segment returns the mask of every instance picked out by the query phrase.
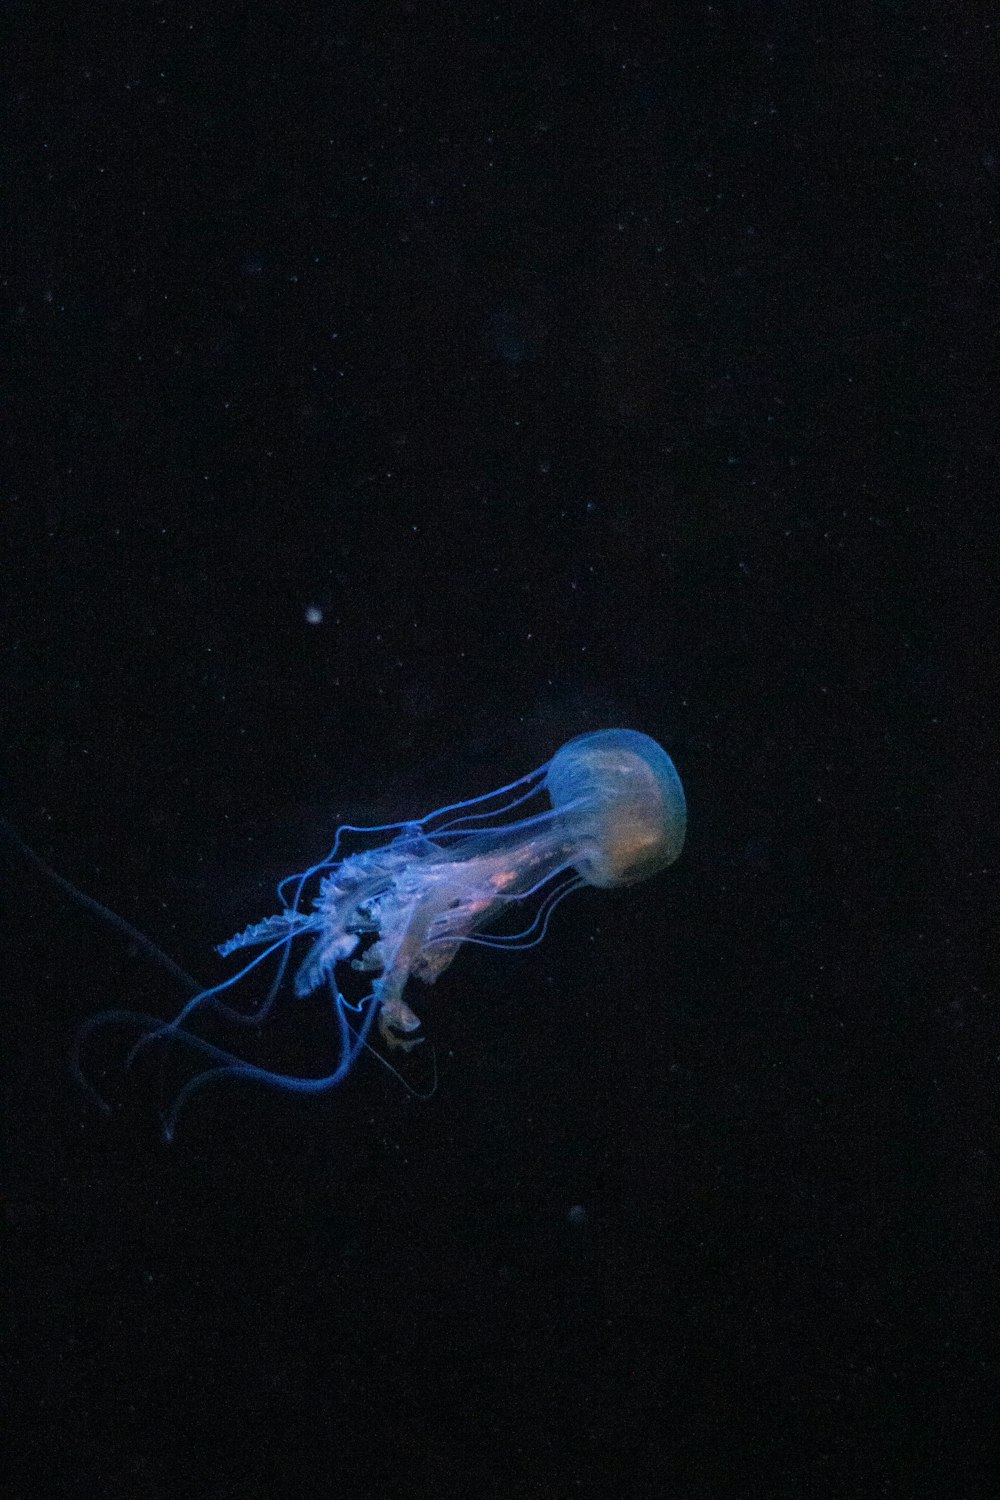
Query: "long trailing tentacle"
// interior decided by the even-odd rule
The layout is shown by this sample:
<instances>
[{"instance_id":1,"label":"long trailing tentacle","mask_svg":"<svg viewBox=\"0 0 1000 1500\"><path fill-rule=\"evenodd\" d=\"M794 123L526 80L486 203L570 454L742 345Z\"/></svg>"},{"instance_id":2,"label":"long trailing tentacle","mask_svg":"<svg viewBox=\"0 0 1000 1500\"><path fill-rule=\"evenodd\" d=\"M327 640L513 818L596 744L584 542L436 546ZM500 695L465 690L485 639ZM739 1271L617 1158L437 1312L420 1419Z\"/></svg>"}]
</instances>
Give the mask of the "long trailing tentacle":
<instances>
[{"instance_id":1,"label":"long trailing tentacle","mask_svg":"<svg viewBox=\"0 0 1000 1500\"><path fill-rule=\"evenodd\" d=\"M329 1074L316 1078L284 1074L249 1063L189 1032L180 1033L186 1043L219 1064L191 1078L178 1093L162 1123L163 1135L168 1144L173 1138L178 1117L193 1095L210 1083L227 1078L245 1078L256 1083L295 1093L319 1093L334 1088L347 1076L367 1042L372 1023L378 1010L377 1000L373 995L365 1007L361 1023L356 1031L347 1023L342 997L338 995L334 1007L340 1031L340 1057L336 1068Z\"/></svg>"},{"instance_id":2,"label":"long trailing tentacle","mask_svg":"<svg viewBox=\"0 0 1000 1500\"><path fill-rule=\"evenodd\" d=\"M357 1005L349 1006L338 993L333 1007L338 1024L340 1050L337 1066L324 1076L314 1078L285 1074L253 1064L186 1028L163 1024L159 1018L147 1013L125 1010L106 1011L88 1021L80 1029L71 1062L74 1079L105 1116L111 1115L111 1107L86 1075L80 1063L80 1050L88 1037L99 1027L114 1024L141 1027L144 1033L130 1053L127 1066L131 1065L144 1043L173 1040L208 1059L216 1065L189 1079L176 1096L162 1122L165 1141L172 1140L177 1119L192 1095L210 1082L225 1077L240 1077L291 1092L318 1093L333 1088L347 1076L362 1050L369 1050L386 1062L368 1040L371 1026L379 1008L374 994ZM345 1014L347 1007L361 1015L360 1025L352 1027Z\"/></svg>"},{"instance_id":3,"label":"long trailing tentacle","mask_svg":"<svg viewBox=\"0 0 1000 1500\"><path fill-rule=\"evenodd\" d=\"M6 819L0 818L0 832L27 863L77 905L123 936L146 957L161 967L186 990L193 994L199 993L204 987L154 942L127 920L82 890L55 870L26 843Z\"/></svg>"},{"instance_id":4,"label":"long trailing tentacle","mask_svg":"<svg viewBox=\"0 0 1000 1500\"><path fill-rule=\"evenodd\" d=\"M130 1067L140 1052L160 1037L179 1032L189 1035L185 1023L194 1012L205 1005L211 1005L229 1019L244 1024L259 1024L268 1013L264 1006L253 1012L240 1012L218 1001L219 994L233 987L275 952L288 947L289 939L283 938L258 955L234 975L216 985L193 996L172 1020L159 1023L154 1031L140 1038L132 1048L126 1060L126 1068ZM269 1008L284 971L287 958L284 953L277 980L273 982L265 1006Z\"/></svg>"},{"instance_id":5,"label":"long trailing tentacle","mask_svg":"<svg viewBox=\"0 0 1000 1500\"><path fill-rule=\"evenodd\" d=\"M94 1032L110 1025L120 1024L156 1030L163 1026L162 1019L147 1013L123 1009L105 1010L88 1019L78 1028L70 1055L69 1063L72 1078L105 1116L111 1115L111 1107L90 1081L82 1066L81 1055L84 1044Z\"/></svg>"}]
</instances>

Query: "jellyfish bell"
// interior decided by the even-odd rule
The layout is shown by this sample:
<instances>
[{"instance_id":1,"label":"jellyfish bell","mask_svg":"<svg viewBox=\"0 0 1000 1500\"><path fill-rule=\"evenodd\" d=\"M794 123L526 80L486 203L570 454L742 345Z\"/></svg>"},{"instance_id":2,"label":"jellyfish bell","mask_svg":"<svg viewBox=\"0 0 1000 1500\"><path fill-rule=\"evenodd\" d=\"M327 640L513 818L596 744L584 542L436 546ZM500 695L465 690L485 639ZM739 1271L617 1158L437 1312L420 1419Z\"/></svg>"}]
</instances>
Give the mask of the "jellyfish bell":
<instances>
[{"instance_id":1,"label":"jellyfish bell","mask_svg":"<svg viewBox=\"0 0 1000 1500\"><path fill-rule=\"evenodd\" d=\"M544 782L561 830L579 850L573 866L586 883L602 889L630 885L652 876L675 861L681 853L686 833L686 802L680 779L669 756L655 740L639 731L612 729L579 735L562 746L549 763Z\"/></svg>"}]
</instances>

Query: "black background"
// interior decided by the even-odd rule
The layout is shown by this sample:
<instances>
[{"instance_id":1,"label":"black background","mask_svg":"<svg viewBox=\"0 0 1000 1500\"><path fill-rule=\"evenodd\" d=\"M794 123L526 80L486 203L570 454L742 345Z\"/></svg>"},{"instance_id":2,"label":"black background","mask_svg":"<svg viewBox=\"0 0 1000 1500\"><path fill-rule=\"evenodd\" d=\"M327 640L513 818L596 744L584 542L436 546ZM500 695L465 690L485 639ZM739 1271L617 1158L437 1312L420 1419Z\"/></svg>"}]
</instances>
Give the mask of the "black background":
<instances>
[{"instance_id":1,"label":"black background","mask_svg":"<svg viewBox=\"0 0 1000 1500\"><path fill-rule=\"evenodd\" d=\"M157 1080L136 1070L105 1123L71 1082L66 1062L77 1025L105 1006L176 1010L172 983L10 854L3 861L8 1390L15 1496L133 1494L740 1497L986 1495L991 1371L986 1103L991 1037L975 944L984 892L981 626L972 600L989 550L986 418L991 173L988 30L976 5L545 4L185 5L145 2L65 16L16 5L7 180L20 258L6 291L15 408L8 432L2 613L2 811L42 855L208 980L224 973L211 945L272 909L274 882L323 854L339 819L380 823L490 788L542 762L573 733L628 724L663 741L688 790L690 841L679 865L643 887L568 900L542 946L517 956L472 949L414 1002L438 1050L438 1094L422 1103L368 1058L337 1094L302 1100L233 1084L195 1098L169 1148L159 1140ZM305 1036L300 1066L324 1067Z\"/></svg>"}]
</instances>

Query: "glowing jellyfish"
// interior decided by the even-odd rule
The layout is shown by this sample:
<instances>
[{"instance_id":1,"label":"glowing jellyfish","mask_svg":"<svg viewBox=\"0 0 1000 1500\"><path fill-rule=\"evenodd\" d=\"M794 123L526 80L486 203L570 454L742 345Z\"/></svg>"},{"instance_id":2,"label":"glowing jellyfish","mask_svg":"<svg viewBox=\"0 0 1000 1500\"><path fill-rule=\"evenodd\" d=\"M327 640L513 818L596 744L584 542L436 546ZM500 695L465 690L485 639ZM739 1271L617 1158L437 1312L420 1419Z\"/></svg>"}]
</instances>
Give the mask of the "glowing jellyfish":
<instances>
[{"instance_id":1,"label":"glowing jellyfish","mask_svg":"<svg viewBox=\"0 0 1000 1500\"><path fill-rule=\"evenodd\" d=\"M129 1021L143 1030L128 1059L155 1043L183 1042L209 1062L181 1090L164 1120L164 1134L170 1138L179 1112L194 1091L215 1079L239 1077L302 1093L330 1089L345 1077L368 1042L374 1024L388 1047L409 1050L420 1042L421 1023L403 994L411 977L432 984L451 963L461 945L471 942L499 948L529 947L543 938L554 909L566 895L584 885L610 889L644 880L678 859L687 828L684 792L671 759L653 739L639 732L613 728L570 739L544 766L493 792L446 806L418 820L369 828L342 825L326 858L278 885L279 910L219 946L223 958L249 948L262 950L233 976L208 989L199 990L170 1023L124 1012L107 1012L88 1023L83 1036L112 1021ZM297 996L319 995L330 1013L336 1038L336 1066L319 1078L292 1076L257 1066L205 1039L193 1027L208 1010L239 1024L261 1026L280 997L294 950L303 950L291 983ZM233 1008L221 998L271 958L277 968L262 1003L246 1011ZM532 903L530 923L513 933L483 933L516 905ZM340 849L345 836L367 837L394 834L387 842L345 856ZM348 1000L343 992L348 970L363 977L360 995Z\"/></svg>"}]
</instances>

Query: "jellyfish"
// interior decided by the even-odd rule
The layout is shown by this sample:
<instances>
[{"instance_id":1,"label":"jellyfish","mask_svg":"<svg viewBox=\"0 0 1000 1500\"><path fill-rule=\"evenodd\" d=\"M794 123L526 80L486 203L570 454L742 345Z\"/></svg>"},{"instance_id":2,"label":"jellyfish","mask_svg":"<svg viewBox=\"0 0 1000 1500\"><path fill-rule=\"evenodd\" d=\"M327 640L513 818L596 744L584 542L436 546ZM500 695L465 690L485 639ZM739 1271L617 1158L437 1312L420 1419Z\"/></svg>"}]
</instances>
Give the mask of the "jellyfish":
<instances>
[{"instance_id":1,"label":"jellyfish","mask_svg":"<svg viewBox=\"0 0 1000 1500\"><path fill-rule=\"evenodd\" d=\"M433 985L466 943L501 949L525 948L542 941L557 905L583 885L612 890L647 879L677 860L684 842L687 804L672 760L653 738L634 730L608 729L575 736L539 768L492 792L446 805L416 820L370 827L341 825L325 858L278 884L278 912L251 924L216 949L223 958L259 949L235 974L206 989L190 980L191 997L171 1022L125 1011L105 1012L85 1024L81 1043L97 1028L116 1022L136 1024L140 1032L125 1065L156 1044L183 1043L206 1062L183 1086L163 1119L164 1136L171 1139L179 1113L198 1089L224 1078L241 1078L295 1092L314 1093L334 1088L347 1076L376 1033L387 1051L409 1052L423 1041L422 1023L406 998L411 979ZM261 1067L208 1039L195 1028L206 1011L239 1025L262 1026L289 982L297 997L316 997L330 1016L335 1042L334 1065L320 1076L298 1076ZM229 994L270 960L275 969L262 1002L241 1009ZM513 933L488 931L514 909L523 909L531 919ZM348 839L375 843L350 854L342 847ZM158 956L154 944L143 938L144 950ZM163 955L175 976L183 973ZM101 915L100 904L84 898Z\"/></svg>"}]
</instances>

